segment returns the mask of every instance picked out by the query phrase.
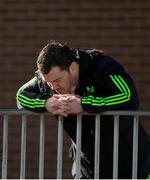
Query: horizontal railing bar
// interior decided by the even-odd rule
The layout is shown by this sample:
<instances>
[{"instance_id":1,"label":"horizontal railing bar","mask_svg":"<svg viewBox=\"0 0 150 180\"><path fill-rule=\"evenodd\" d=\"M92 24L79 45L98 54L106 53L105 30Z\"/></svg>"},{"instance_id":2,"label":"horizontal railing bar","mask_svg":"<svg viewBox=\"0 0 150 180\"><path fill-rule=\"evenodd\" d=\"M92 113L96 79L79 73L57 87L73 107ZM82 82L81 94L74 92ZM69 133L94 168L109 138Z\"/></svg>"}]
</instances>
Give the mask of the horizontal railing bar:
<instances>
[{"instance_id":1,"label":"horizontal railing bar","mask_svg":"<svg viewBox=\"0 0 150 180\"><path fill-rule=\"evenodd\" d=\"M107 111L99 113L97 114L104 115L128 115L129 117L129 115L133 116L131 115L135 116L133 115L140 116L150 116L150 111L143 111L137 110L139 111ZM19 110L21 109L0 109L0 115L9 114L7 115L12 114L17 115L21 114L22 116L22 114L33 115L39 115L39 113L37 113L29 111L23 109ZM93 114L85 112L84 112L79 115L93 115ZM47 115L54 116L50 113L46 112L43 114Z\"/></svg>"},{"instance_id":2,"label":"horizontal railing bar","mask_svg":"<svg viewBox=\"0 0 150 180\"><path fill-rule=\"evenodd\" d=\"M28 111L24 109L19 110L21 109L0 109L0 115L8 114L9 116L9 114L18 115L24 115L22 114L31 115L39 115L42 113L31 112L33 111ZM50 113L43 113L46 115L53 115Z\"/></svg>"},{"instance_id":3,"label":"horizontal railing bar","mask_svg":"<svg viewBox=\"0 0 150 180\"><path fill-rule=\"evenodd\" d=\"M101 115L120 115L118 116L123 115L132 116L136 115L143 116L150 116L150 111L107 111L99 113ZM81 113L84 115L94 115L89 113L83 112L85 113Z\"/></svg>"}]
</instances>

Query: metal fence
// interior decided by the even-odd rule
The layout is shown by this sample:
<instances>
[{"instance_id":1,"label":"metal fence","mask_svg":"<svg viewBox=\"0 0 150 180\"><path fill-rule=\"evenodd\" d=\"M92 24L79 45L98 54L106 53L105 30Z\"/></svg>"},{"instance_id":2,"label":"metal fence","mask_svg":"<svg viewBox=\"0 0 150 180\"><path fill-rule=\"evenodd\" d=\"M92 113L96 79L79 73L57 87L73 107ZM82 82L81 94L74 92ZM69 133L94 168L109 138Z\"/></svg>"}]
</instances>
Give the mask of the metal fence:
<instances>
[{"instance_id":1,"label":"metal fence","mask_svg":"<svg viewBox=\"0 0 150 180\"><path fill-rule=\"evenodd\" d=\"M124 115L130 115L134 116L133 123L133 148L132 171L132 178L137 179L138 153L138 125L140 116L150 116L150 112L144 111L110 111L108 112L104 112L100 114L95 114L95 159L94 178L97 179L99 178L100 156L100 124L102 115L114 115L114 129L113 162L113 179L118 178L118 158L119 126L119 116ZM6 110L0 110L0 113L3 117L3 133L2 166L2 179L7 179L7 171L8 149L8 130L9 116L13 114L17 115L21 115L21 121L22 119L21 128L21 146L20 169L20 179L25 179L26 155L26 143L27 129L27 125L28 115L36 115L38 114L23 110L16 110L8 109ZM58 120L58 130L57 153L57 179L62 179L62 169L63 147L63 117L59 115ZM39 154L39 177L37 178L44 179L44 152L45 132L45 128L44 121L46 113L44 114L40 114L40 131ZM82 118L82 113L77 116L76 149L77 147L76 156L76 178L79 179L80 177L80 169L81 165L80 158L81 150ZM84 115L88 115L85 112Z\"/></svg>"}]
</instances>

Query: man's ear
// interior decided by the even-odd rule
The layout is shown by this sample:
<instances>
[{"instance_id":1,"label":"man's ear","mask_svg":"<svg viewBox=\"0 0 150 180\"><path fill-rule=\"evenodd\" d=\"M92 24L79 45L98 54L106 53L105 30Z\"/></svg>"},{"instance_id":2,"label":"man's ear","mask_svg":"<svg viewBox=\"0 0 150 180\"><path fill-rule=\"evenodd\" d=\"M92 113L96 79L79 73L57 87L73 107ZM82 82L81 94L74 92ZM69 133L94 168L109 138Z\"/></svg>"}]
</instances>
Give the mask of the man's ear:
<instances>
[{"instance_id":1,"label":"man's ear","mask_svg":"<svg viewBox=\"0 0 150 180\"><path fill-rule=\"evenodd\" d=\"M72 62L69 68L70 72L74 73L75 71L76 73L77 67L78 64L76 62Z\"/></svg>"}]
</instances>

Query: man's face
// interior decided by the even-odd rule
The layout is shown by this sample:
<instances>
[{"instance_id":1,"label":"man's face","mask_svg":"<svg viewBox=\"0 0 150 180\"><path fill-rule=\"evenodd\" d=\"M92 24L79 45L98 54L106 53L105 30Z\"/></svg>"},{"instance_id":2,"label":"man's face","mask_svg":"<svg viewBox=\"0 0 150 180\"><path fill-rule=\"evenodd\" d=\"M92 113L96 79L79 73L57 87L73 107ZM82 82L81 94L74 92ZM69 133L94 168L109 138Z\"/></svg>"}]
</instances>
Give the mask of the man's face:
<instances>
[{"instance_id":1,"label":"man's face","mask_svg":"<svg viewBox=\"0 0 150 180\"><path fill-rule=\"evenodd\" d=\"M71 70L70 71L70 67L68 71L66 70L62 70L57 66L53 67L48 73L48 74L43 75L43 78L47 83L50 87L50 88L54 90L58 93L62 94L71 93L71 90L74 85L75 85L76 81L76 77L75 73Z\"/></svg>"}]
</instances>

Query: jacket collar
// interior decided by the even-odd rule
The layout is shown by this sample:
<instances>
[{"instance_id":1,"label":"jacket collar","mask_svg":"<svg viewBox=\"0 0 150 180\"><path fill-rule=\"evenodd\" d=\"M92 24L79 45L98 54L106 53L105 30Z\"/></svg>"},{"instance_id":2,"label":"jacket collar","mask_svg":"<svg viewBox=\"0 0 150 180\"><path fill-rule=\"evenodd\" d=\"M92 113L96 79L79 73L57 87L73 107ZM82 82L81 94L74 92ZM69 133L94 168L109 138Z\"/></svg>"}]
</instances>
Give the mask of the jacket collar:
<instances>
[{"instance_id":1,"label":"jacket collar","mask_svg":"<svg viewBox=\"0 0 150 180\"><path fill-rule=\"evenodd\" d=\"M79 57L79 84L78 84L80 89L80 87L84 87L88 85L91 80L91 73L93 66L93 59L91 55L92 54L90 54L85 50L79 49L78 48L77 53Z\"/></svg>"}]
</instances>

